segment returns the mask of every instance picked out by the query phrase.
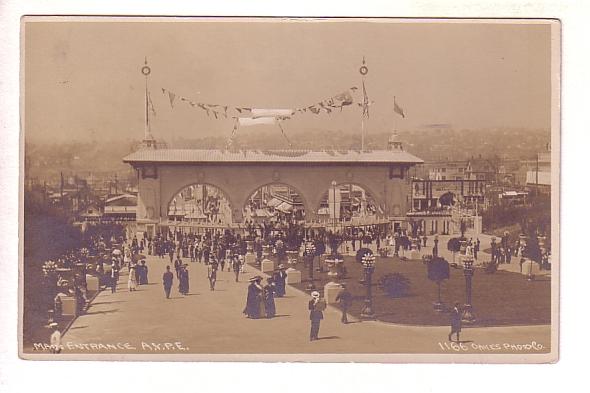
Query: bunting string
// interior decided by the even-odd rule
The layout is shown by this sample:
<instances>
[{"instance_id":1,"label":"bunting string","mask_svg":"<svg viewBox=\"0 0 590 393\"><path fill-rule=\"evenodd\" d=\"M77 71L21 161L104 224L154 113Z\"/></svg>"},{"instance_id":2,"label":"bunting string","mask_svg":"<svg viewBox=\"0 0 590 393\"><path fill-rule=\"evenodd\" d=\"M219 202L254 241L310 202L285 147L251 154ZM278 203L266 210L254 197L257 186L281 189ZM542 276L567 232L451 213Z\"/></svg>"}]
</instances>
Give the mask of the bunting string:
<instances>
[{"instance_id":1,"label":"bunting string","mask_svg":"<svg viewBox=\"0 0 590 393\"><path fill-rule=\"evenodd\" d=\"M310 113L316 115L324 112L330 114L337 109L343 110L344 107L353 105L355 101L353 95L359 89L356 87L352 87L341 93L328 98L314 104L294 109L261 109L249 107L238 107L227 105L223 105L200 102L189 99L165 88L161 88L162 94L167 95L171 108L174 108L177 100L187 103L194 108L198 108L204 111L208 117L212 116L216 119L241 118L249 118L253 119L264 118L274 118L278 120L285 120L290 118L296 114L305 113Z\"/></svg>"}]
</instances>

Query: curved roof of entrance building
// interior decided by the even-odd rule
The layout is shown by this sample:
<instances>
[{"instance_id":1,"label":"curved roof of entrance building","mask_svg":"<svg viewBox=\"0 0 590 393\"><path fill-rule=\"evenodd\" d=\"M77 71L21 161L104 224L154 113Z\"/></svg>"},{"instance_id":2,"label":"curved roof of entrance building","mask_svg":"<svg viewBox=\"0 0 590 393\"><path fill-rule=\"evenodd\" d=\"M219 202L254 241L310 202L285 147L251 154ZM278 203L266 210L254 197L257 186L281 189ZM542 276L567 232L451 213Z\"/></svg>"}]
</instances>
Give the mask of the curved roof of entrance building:
<instances>
[{"instance_id":1,"label":"curved roof of entrance building","mask_svg":"<svg viewBox=\"0 0 590 393\"><path fill-rule=\"evenodd\" d=\"M327 150L321 151L299 150L247 150L233 151L229 150L161 149L144 149L135 152L123 158L123 162L130 163L154 162L165 163L190 163L205 162L224 163L228 162L245 163L265 162L284 163L314 162L319 163L402 163L417 164L424 162L420 159L407 152L398 150L378 150L372 151L346 150Z\"/></svg>"}]
</instances>

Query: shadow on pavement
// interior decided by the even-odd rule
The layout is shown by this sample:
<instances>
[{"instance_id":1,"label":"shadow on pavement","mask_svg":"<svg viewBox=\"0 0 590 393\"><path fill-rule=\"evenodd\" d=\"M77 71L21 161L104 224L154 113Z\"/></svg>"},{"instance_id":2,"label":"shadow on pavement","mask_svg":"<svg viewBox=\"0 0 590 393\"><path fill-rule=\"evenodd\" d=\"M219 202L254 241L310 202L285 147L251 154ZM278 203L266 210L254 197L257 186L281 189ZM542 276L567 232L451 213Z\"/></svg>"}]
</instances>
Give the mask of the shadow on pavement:
<instances>
[{"instance_id":1,"label":"shadow on pavement","mask_svg":"<svg viewBox=\"0 0 590 393\"><path fill-rule=\"evenodd\" d=\"M338 336L327 336L323 337L319 337L318 340L325 340L336 339L340 339L340 337Z\"/></svg>"},{"instance_id":2,"label":"shadow on pavement","mask_svg":"<svg viewBox=\"0 0 590 393\"><path fill-rule=\"evenodd\" d=\"M93 315L102 314L113 313L119 311L119 309L115 309L111 310L99 311L90 312L86 312L85 315Z\"/></svg>"},{"instance_id":3,"label":"shadow on pavement","mask_svg":"<svg viewBox=\"0 0 590 393\"><path fill-rule=\"evenodd\" d=\"M123 301L109 301L111 302L104 301L106 302L98 302L94 303L94 302L91 303L91 307L94 306L99 305L108 304L123 303Z\"/></svg>"}]
</instances>

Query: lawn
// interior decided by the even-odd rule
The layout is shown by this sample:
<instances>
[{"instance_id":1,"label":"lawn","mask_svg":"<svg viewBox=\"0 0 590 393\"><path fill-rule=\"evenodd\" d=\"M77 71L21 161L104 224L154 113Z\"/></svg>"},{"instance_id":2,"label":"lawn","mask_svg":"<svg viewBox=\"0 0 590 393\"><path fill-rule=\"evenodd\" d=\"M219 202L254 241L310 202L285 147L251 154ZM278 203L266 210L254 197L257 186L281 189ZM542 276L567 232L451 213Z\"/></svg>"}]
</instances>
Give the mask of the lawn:
<instances>
[{"instance_id":1,"label":"lawn","mask_svg":"<svg viewBox=\"0 0 590 393\"><path fill-rule=\"evenodd\" d=\"M527 281L523 275L504 271L499 271L494 274L487 274L481 269L476 268L473 278L472 295L473 310L476 318L475 326L499 326L549 324L551 320L551 287L550 277L541 277L533 281ZM386 322L415 325L447 325L449 321L448 311L438 312L434 310L433 304L437 299L437 285L428 279L426 265L420 260L401 261L397 258L386 258L376 257L376 269L373 274L373 307L378 320ZM359 281L363 276L362 266L352 257L345 257L345 265L348 271L348 278L338 281L344 282L356 298L349 312L356 317L360 316L366 289ZM451 268L450 279L443 282L441 293L442 301L448 309L456 300L462 304L465 300L465 280L462 269ZM410 290L407 296L393 299L386 296L378 285L380 277L393 272L404 274L410 281ZM325 272L314 271L314 283L320 292L324 285L331 280ZM307 286L307 270L300 261L294 267L302 272L303 283L293 285L303 291Z\"/></svg>"}]
</instances>

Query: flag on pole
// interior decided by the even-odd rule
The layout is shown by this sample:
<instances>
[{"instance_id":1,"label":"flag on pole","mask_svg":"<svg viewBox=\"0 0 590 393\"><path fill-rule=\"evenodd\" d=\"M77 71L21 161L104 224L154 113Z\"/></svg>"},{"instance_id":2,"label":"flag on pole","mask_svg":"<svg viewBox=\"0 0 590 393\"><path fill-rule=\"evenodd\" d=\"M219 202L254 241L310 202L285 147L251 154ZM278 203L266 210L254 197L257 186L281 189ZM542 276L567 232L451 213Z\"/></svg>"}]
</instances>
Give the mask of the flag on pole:
<instances>
[{"instance_id":1,"label":"flag on pole","mask_svg":"<svg viewBox=\"0 0 590 393\"><path fill-rule=\"evenodd\" d=\"M362 84L363 94L363 103L362 101L363 114L362 112L363 117L369 118L369 101L365 86L364 79Z\"/></svg>"},{"instance_id":2,"label":"flag on pole","mask_svg":"<svg viewBox=\"0 0 590 393\"><path fill-rule=\"evenodd\" d=\"M153 115L156 116L156 112L153 104L151 98L151 94L148 93L148 102L149 108Z\"/></svg>"},{"instance_id":3,"label":"flag on pole","mask_svg":"<svg viewBox=\"0 0 590 393\"><path fill-rule=\"evenodd\" d=\"M403 110L396 102L394 96L394 112L398 114L404 118L405 118L405 115Z\"/></svg>"}]
</instances>

